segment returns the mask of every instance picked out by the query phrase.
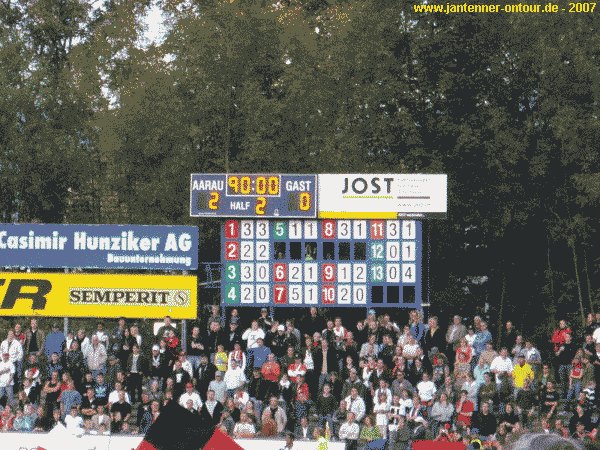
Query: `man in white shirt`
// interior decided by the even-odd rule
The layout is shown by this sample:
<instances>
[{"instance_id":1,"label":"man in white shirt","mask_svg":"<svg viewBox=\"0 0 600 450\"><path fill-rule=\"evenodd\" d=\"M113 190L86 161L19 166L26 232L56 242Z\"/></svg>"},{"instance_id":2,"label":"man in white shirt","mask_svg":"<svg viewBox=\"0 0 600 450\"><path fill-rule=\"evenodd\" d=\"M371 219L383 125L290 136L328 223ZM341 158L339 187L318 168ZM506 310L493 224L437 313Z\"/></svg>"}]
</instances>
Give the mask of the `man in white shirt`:
<instances>
[{"instance_id":1,"label":"man in white shirt","mask_svg":"<svg viewBox=\"0 0 600 450\"><path fill-rule=\"evenodd\" d=\"M118 402L119 400L119 392L123 391L122 383L117 381L116 383L115 381L115 389L109 394L108 399L108 404L111 405ZM130 398L128 393L125 392L125 401L130 404L131 404Z\"/></svg>"},{"instance_id":2,"label":"man in white shirt","mask_svg":"<svg viewBox=\"0 0 600 450\"><path fill-rule=\"evenodd\" d=\"M347 420L341 426L338 434L340 439L346 441L346 449L356 449L360 433L360 429L359 425L356 421L356 417L354 413L349 412L347 416Z\"/></svg>"},{"instance_id":3,"label":"man in white shirt","mask_svg":"<svg viewBox=\"0 0 600 450\"><path fill-rule=\"evenodd\" d=\"M78 436L82 436L84 431L83 426L84 422L82 417L78 415L78 411L77 406L72 406L70 412L70 414L65 417L65 425L66 429L69 433Z\"/></svg>"},{"instance_id":4,"label":"man in white shirt","mask_svg":"<svg viewBox=\"0 0 600 450\"><path fill-rule=\"evenodd\" d=\"M428 373L423 373L422 377L422 381L417 384L416 386L418 393L420 399L425 405L430 406L433 399L437 390L435 385L430 379Z\"/></svg>"},{"instance_id":5,"label":"man in white shirt","mask_svg":"<svg viewBox=\"0 0 600 450\"><path fill-rule=\"evenodd\" d=\"M98 322L97 325L97 330L94 335L98 337L100 343L104 345L105 349L109 350L109 337L108 333L104 330L104 326L102 322Z\"/></svg>"},{"instance_id":6,"label":"man in white shirt","mask_svg":"<svg viewBox=\"0 0 600 450\"><path fill-rule=\"evenodd\" d=\"M347 409L349 413L353 413L356 420L360 422L364 416L366 412L366 406L363 399L358 396L358 390L356 387L352 387L350 392L350 396L346 397L345 401L347 405Z\"/></svg>"},{"instance_id":7,"label":"man in white shirt","mask_svg":"<svg viewBox=\"0 0 600 450\"><path fill-rule=\"evenodd\" d=\"M490 371L496 375L496 383L500 385L502 378L503 373L506 376L511 377L513 372L514 367L512 361L508 356L508 349L505 347L501 349L500 354L493 359L490 367Z\"/></svg>"},{"instance_id":8,"label":"man in white shirt","mask_svg":"<svg viewBox=\"0 0 600 450\"><path fill-rule=\"evenodd\" d=\"M191 382L186 383L186 391L180 396L179 401L180 405L185 408L188 400L191 400L193 405L192 407L194 411L199 411L203 404L198 392L195 391Z\"/></svg>"},{"instance_id":9,"label":"man in white shirt","mask_svg":"<svg viewBox=\"0 0 600 450\"><path fill-rule=\"evenodd\" d=\"M596 328L592 335L592 337L594 341L596 344L600 344L600 327Z\"/></svg>"},{"instance_id":10,"label":"man in white shirt","mask_svg":"<svg viewBox=\"0 0 600 450\"><path fill-rule=\"evenodd\" d=\"M243 333L242 338L243 340L247 341L247 349L253 349L259 346L257 342L259 338L264 339L265 335L264 330L258 326L258 322L256 320L251 322L251 327L249 328Z\"/></svg>"},{"instance_id":11,"label":"man in white shirt","mask_svg":"<svg viewBox=\"0 0 600 450\"><path fill-rule=\"evenodd\" d=\"M2 399L6 394L7 398L7 404L12 404L14 399L13 390L14 379L15 369L14 363L10 360L9 353L5 351L6 352L2 352L2 358L0 362L0 399Z\"/></svg>"},{"instance_id":12,"label":"man in white shirt","mask_svg":"<svg viewBox=\"0 0 600 450\"><path fill-rule=\"evenodd\" d=\"M9 353L9 357L10 361L14 364L15 368L15 380L19 381L22 372L21 371L23 360L23 349L21 344L19 340L15 338L14 332L12 329L7 332L7 337L0 345L0 353Z\"/></svg>"},{"instance_id":13,"label":"man in white shirt","mask_svg":"<svg viewBox=\"0 0 600 450\"><path fill-rule=\"evenodd\" d=\"M241 387L247 381L245 376L241 368L237 366L237 362L233 361L231 369L227 370L224 376L224 381L228 390L229 396L233 396L233 394L237 388Z\"/></svg>"}]
</instances>

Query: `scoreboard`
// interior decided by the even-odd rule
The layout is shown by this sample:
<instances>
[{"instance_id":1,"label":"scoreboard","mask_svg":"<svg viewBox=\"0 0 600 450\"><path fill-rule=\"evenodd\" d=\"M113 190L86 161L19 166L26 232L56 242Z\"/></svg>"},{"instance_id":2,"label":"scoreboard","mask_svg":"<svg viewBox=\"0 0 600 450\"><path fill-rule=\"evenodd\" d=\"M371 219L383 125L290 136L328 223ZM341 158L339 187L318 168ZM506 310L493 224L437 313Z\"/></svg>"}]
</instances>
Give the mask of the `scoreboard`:
<instances>
[{"instance_id":1,"label":"scoreboard","mask_svg":"<svg viewBox=\"0 0 600 450\"><path fill-rule=\"evenodd\" d=\"M317 201L316 175L256 174L192 174L190 188L190 216L195 217L251 217L312 218L316 217Z\"/></svg>"},{"instance_id":2,"label":"scoreboard","mask_svg":"<svg viewBox=\"0 0 600 450\"><path fill-rule=\"evenodd\" d=\"M339 306L412 307L421 308L421 284L422 232L420 220L225 220L221 232L222 289L222 303L227 306L243 305L248 306Z\"/></svg>"}]
</instances>

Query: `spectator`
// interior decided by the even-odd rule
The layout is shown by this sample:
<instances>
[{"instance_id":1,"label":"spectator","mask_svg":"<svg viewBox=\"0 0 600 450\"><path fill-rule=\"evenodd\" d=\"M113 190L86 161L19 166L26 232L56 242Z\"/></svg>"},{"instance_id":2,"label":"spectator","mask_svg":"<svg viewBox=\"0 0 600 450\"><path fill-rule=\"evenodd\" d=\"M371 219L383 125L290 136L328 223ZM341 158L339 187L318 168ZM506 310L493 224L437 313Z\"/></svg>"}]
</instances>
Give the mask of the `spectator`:
<instances>
[{"instance_id":1,"label":"spectator","mask_svg":"<svg viewBox=\"0 0 600 450\"><path fill-rule=\"evenodd\" d=\"M508 349L505 347L501 349L500 354L493 359L490 365L490 370L496 377L496 383L499 385L503 376L512 377L513 371L513 367L512 360L508 356Z\"/></svg>"},{"instance_id":2,"label":"spectator","mask_svg":"<svg viewBox=\"0 0 600 450\"><path fill-rule=\"evenodd\" d=\"M431 352L432 348L443 349L446 347L445 337L443 333L438 324L438 318L435 316L428 318L428 325L427 330L424 334L423 339L423 351L427 356Z\"/></svg>"},{"instance_id":3,"label":"spectator","mask_svg":"<svg viewBox=\"0 0 600 450\"><path fill-rule=\"evenodd\" d=\"M105 331L103 322L98 322L97 325L96 331L94 335L98 337L100 343L104 346L108 353L110 349L109 336L107 332Z\"/></svg>"},{"instance_id":4,"label":"spectator","mask_svg":"<svg viewBox=\"0 0 600 450\"><path fill-rule=\"evenodd\" d=\"M269 354L271 354L271 348L264 346L264 338L259 337L256 341L256 345L254 348L248 349L248 354L253 362L253 368L258 368L259 370L266 361ZM244 368L241 369L244 370Z\"/></svg>"},{"instance_id":5,"label":"spectator","mask_svg":"<svg viewBox=\"0 0 600 450\"><path fill-rule=\"evenodd\" d=\"M258 322L255 320L251 322L251 327L249 328L243 333L242 338L245 341L247 341L247 349L253 349L257 347L259 338L264 340L265 336L265 332L258 326Z\"/></svg>"},{"instance_id":6,"label":"spectator","mask_svg":"<svg viewBox=\"0 0 600 450\"><path fill-rule=\"evenodd\" d=\"M341 426L339 432L339 436L340 440L344 440L346 444L346 450L357 450L358 445L358 441L360 434L360 428L357 422L355 414L350 410L347 415L347 419Z\"/></svg>"},{"instance_id":7,"label":"spectator","mask_svg":"<svg viewBox=\"0 0 600 450\"><path fill-rule=\"evenodd\" d=\"M124 424L129 420L131 414L132 408L130 404L126 399L125 395L126 395L125 391L121 390L118 393L118 401L112 404L110 408L111 416L111 433L120 433L123 429Z\"/></svg>"},{"instance_id":8,"label":"spectator","mask_svg":"<svg viewBox=\"0 0 600 450\"><path fill-rule=\"evenodd\" d=\"M107 355L105 347L101 344L98 337L95 334L92 338L91 345L88 350L87 357L86 355L87 368L92 372L92 376L95 378L98 373L106 373L106 367ZM50 334L45 342L48 343L51 338Z\"/></svg>"},{"instance_id":9,"label":"spectator","mask_svg":"<svg viewBox=\"0 0 600 450\"><path fill-rule=\"evenodd\" d=\"M9 354L9 360L14 364L15 370L13 377L14 377L14 381L20 382L21 380L22 369L23 359L23 349L21 343L15 338L13 329L7 332L7 337L0 345L0 351L2 354L7 353Z\"/></svg>"},{"instance_id":10,"label":"spectator","mask_svg":"<svg viewBox=\"0 0 600 450\"><path fill-rule=\"evenodd\" d=\"M66 429L69 433L77 436L81 436L84 432L83 427L83 419L78 413L78 409L75 405L70 408L70 413L66 415L64 420Z\"/></svg>"},{"instance_id":11,"label":"spectator","mask_svg":"<svg viewBox=\"0 0 600 450\"><path fill-rule=\"evenodd\" d=\"M2 351L2 359L0 362L0 400L7 396L7 405L12 405L14 400L14 394L13 389L15 372L15 368L14 364L10 359L10 355L8 351Z\"/></svg>"},{"instance_id":12,"label":"spectator","mask_svg":"<svg viewBox=\"0 0 600 450\"><path fill-rule=\"evenodd\" d=\"M312 439L314 431L314 427L310 425L306 416L304 416L300 419L300 423L296 427L294 434L296 439L306 441Z\"/></svg>"},{"instance_id":13,"label":"spectator","mask_svg":"<svg viewBox=\"0 0 600 450\"><path fill-rule=\"evenodd\" d=\"M191 400L192 402L192 410L199 412L203 405L203 403L198 392L194 390L194 386L191 382L187 382L185 386L185 391L179 398L179 403L182 407L186 407L187 402Z\"/></svg>"},{"instance_id":14,"label":"spectator","mask_svg":"<svg viewBox=\"0 0 600 450\"><path fill-rule=\"evenodd\" d=\"M215 391L209 389L207 392L207 397L200 410L200 416L206 421L216 426L220 420L223 409L223 404L216 399L216 395Z\"/></svg>"},{"instance_id":15,"label":"spectator","mask_svg":"<svg viewBox=\"0 0 600 450\"><path fill-rule=\"evenodd\" d=\"M518 334L513 325L512 321L507 321L505 325L505 329L501 336L500 346L510 349L514 347Z\"/></svg>"},{"instance_id":16,"label":"spectator","mask_svg":"<svg viewBox=\"0 0 600 450\"><path fill-rule=\"evenodd\" d=\"M448 345L448 351L453 354L457 349L462 340L467 334L467 330L464 324L460 323L463 321L459 315L455 315L452 320L452 323L448 327L445 338Z\"/></svg>"},{"instance_id":17,"label":"spectator","mask_svg":"<svg viewBox=\"0 0 600 450\"><path fill-rule=\"evenodd\" d=\"M229 330L227 334L227 342L226 349L231 351L234 348L235 344L242 344L243 342L242 335L240 331L238 326L240 321L235 317L231 319L229 326Z\"/></svg>"},{"instance_id":18,"label":"spectator","mask_svg":"<svg viewBox=\"0 0 600 450\"><path fill-rule=\"evenodd\" d=\"M75 388L74 380L70 379L67 382L67 388L60 393L59 400L61 411L61 417L64 421L65 416L70 413L72 407L75 406L77 410L82 402L82 396Z\"/></svg>"},{"instance_id":19,"label":"spectator","mask_svg":"<svg viewBox=\"0 0 600 450\"><path fill-rule=\"evenodd\" d=\"M487 328L487 322L481 321L479 327L479 329L476 333L475 338L472 345L473 345L474 351L475 356L479 356L486 348L486 344L491 343L492 339L492 335Z\"/></svg>"},{"instance_id":20,"label":"spectator","mask_svg":"<svg viewBox=\"0 0 600 450\"><path fill-rule=\"evenodd\" d=\"M201 355L206 354L204 340L201 335L199 326L196 325L192 327L192 331L191 335L188 339L187 344L188 359L192 365L194 372L196 372L200 363L200 359Z\"/></svg>"},{"instance_id":21,"label":"spectator","mask_svg":"<svg viewBox=\"0 0 600 450\"><path fill-rule=\"evenodd\" d=\"M577 352L577 345L572 342L572 337L570 333L563 332L559 333L560 339L561 343L555 353L558 366L558 372L562 397L566 399L568 393L569 377L571 371L573 360Z\"/></svg>"},{"instance_id":22,"label":"spectator","mask_svg":"<svg viewBox=\"0 0 600 450\"><path fill-rule=\"evenodd\" d=\"M567 326L567 322L564 320L560 320L558 328L555 329L552 336L551 341L554 346L554 352L557 353L562 345L566 342L565 336L568 334L571 335L573 331Z\"/></svg>"},{"instance_id":23,"label":"spectator","mask_svg":"<svg viewBox=\"0 0 600 450\"><path fill-rule=\"evenodd\" d=\"M237 366L237 362L233 361L230 369L225 373L224 380L227 387L228 395L233 397L235 390L239 388L245 384L247 380L241 368Z\"/></svg>"},{"instance_id":24,"label":"spectator","mask_svg":"<svg viewBox=\"0 0 600 450\"><path fill-rule=\"evenodd\" d=\"M269 396L274 395L278 393L278 384L280 373L280 366L277 362L273 353L271 353L267 358L267 362L264 363L261 368L261 374L266 386L265 391L266 391L265 396Z\"/></svg>"},{"instance_id":25,"label":"spectator","mask_svg":"<svg viewBox=\"0 0 600 450\"><path fill-rule=\"evenodd\" d=\"M350 395L347 397L345 399L347 405L348 411L354 413L354 418L358 421L362 420L366 413L366 406L364 401L358 394L358 390L356 387L352 387L350 391Z\"/></svg>"},{"instance_id":26,"label":"spectator","mask_svg":"<svg viewBox=\"0 0 600 450\"><path fill-rule=\"evenodd\" d=\"M170 316L165 316L164 318L163 325L160 326L156 333L157 339L165 339L169 338L170 334L171 331L176 334L177 334L177 330L172 321Z\"/></svg>"},{"instance_id":27,"label":"spectator","mask_svg":"<svg viewBox=\"0 0 600 450\"><path fill-rule=\"evenodd\" d=\"M486 439L491 439L494 434L495 434L497 425L497 420L495 416L491 411L488 403L481 403L481 410L476 413L473 419L472 426L481 437Z\"/></svg>"},{"instance_id":28,"label":"spectator","mask_svg":"<svg viewBox=\"0 0 600 450\"><path fill-rule=\"evenodd\" d=\"M38 325L37 319L33 318L30 321L30 326L25 333L25 340L23 348L25 354L35 353L37 357L41 356L43 350L45 345L45 336L43 331L39 330Z\"/></svg>"},{"instance_id":29,"label":"spectator","mask_svg":"<svg viewBox=\"0 0 600 450\"><path fill-rule=\"evenodd\" d=\"M156 420L160 414L160 403L154 399L150 404L150 408L146 411L144 413L140 421L140 433L146 434L151 426Z\"/></svg>"},{"instance_id":30,"label":"spectator","mask_svg":"<svg viewBox=\"0 0 600 450\"><path fill-rule=\"evenodd\" d=\"M221 403L224 404L227 397L227 385L223 379L223 373L220 371L216 371L214 378L209 384L208 389L215 392L215 399Z\"/></svg>"},{"instance_id":31,"label":"spectator","mask_svg":"<svg viewBox=\"0 0 600 450\"><path fill-rule=\"evenodd\" d=\"M243 438L250 439L255 437L256 431L254 424L252 424L246 413L240 413L240 420L235 426L233 430L233 434L235 438Z\"/></svg>"},{"instance_id":32,"label":"spectator","mask_svg":"<svg viewBox=\"0 0 600 450\"><path fill-rule=\"evenodd\" d=\"M49 361L52 353L57 353L62 357L64 346L65 341L65 337L64 333L60 331L58 323L54 322L51 326L51 331L46 337L44 344L43 351Z\"/></svg>"}]
</instances>

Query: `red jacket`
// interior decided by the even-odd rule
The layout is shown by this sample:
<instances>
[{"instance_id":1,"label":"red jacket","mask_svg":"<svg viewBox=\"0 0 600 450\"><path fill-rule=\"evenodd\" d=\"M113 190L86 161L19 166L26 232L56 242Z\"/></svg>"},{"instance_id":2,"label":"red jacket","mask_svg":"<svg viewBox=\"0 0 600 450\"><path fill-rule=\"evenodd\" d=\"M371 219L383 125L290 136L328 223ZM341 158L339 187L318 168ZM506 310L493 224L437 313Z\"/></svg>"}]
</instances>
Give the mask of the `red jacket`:
<instances>
[{"instance_id":1,"label":"red jacket","mask_svg":"<svg viewBox=\"0 0 600 450\"><path fill-rule=\"evenodd\" d=\"M280 368L279 364L273 361L274 362L268 362L264 363L261 369L262 374L264 379L271 382L278 382L280 374Z\"/></svg>"},{"instance_id":2,"label":"red jacket","mask_svg":"<svg viewBox=\"0 0 600 450\"><path fill-rule=\"evenodd\" d=\"M563 329L557 328L554 332L551 341L554 345L554 351L557 352L562 344L564 344L566 340L565 337L566 334L572 334L572 330L568 327Z\"/></svg>"}]
</instances>

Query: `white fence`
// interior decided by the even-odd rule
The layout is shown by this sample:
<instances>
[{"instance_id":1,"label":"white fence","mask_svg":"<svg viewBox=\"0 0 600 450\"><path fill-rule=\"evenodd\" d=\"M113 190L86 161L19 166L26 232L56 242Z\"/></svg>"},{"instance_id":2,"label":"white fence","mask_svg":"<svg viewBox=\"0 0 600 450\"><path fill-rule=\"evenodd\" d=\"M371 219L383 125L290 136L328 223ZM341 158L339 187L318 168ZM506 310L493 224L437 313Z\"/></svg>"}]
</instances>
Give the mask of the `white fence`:
<instances>
[{"instance_id":1,"label":"white fence","mask_svg":"<svg viewBox=\"0 0 600 450\"><path fill-rule=\"evenodd\" d=\"M0 449L5 450L35 450L39 446L47 450L135 450L142 440L142 436L127 436L123 435L103 436L84 435L80 437L60 435L55 437L52 433L23 433L9 432L0 434ZM281 450L285 444L283 439L266 440L262 439L241 439L236 441L244 450ZM315 441L295 441L294 450L316 450L317 446ZM343 450L345 444L338 442L330 442L327 450Z\"/></svg>"}]
</instances>

